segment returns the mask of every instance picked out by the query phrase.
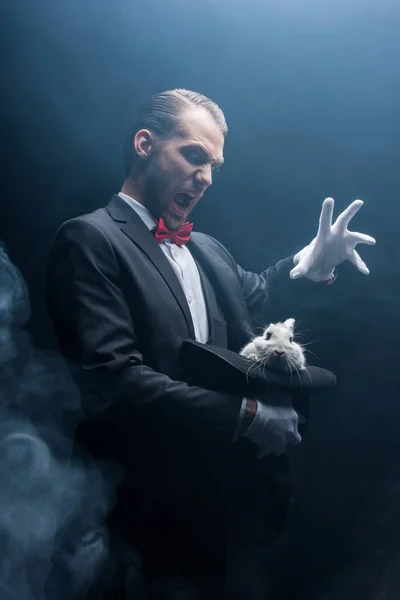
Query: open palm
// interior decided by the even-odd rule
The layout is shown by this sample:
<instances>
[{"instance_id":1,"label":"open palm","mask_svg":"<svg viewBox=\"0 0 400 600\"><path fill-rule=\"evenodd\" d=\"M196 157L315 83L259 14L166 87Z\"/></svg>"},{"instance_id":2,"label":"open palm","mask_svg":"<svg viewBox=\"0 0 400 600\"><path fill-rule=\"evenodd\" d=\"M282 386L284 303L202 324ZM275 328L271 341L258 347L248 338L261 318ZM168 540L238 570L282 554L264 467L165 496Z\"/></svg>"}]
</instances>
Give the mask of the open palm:
<instances>
[{"instance_id":1,"label":"open palm","mask_svg":"<svg viewBox=\"0 0 400 600\"><path fill-rule=\"evenodd\" d=\"M317 235L310 244L297 253L294 258L295 267L290 271L290 277L294 279L304 277L314 281L321 281L326 280L333 276L335 267L346 260L350 261L362 274L369 274L369 269L358 253L354 248L360 243L372 245L376 243L375 239L364 233L352 232L347 229L349 222L362 206L364 201L358 200L351 203L337 218L332 226L332 221L334 202L333 198L326 198L323 203L320 216Z\"/></svg>"}]
</instances>

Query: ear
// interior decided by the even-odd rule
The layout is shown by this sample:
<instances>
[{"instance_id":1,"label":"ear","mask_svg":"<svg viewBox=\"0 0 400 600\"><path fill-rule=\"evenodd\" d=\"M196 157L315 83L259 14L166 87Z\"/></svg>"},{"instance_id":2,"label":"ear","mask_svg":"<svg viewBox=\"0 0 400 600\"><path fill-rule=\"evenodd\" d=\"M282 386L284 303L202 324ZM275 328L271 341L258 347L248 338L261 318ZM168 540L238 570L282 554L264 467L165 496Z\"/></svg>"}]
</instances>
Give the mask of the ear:
<instances>
[{"instance_id":1,"label":"ear","mask_svg":"<svg viewBox=\"0 0 400 600\"><path fill-rule=\"evenodd\" d=\"M136 153L138 157L144 160L148 159L152 152L154 148L155 144L155 137L150 131L145 129L140 129L136 134L134 138L133 143Z\"/></svg>"},{"instance_id":2,"label":"ear","mask_svg":"<svg viewBox=\"0 0 400 600\"><path fill-rule=\"evenodd\" d=\"M284 320L284 325L290 329L293 332L295 324L295 319L291 318L290 318L285 321Z\"/></svg>"}]
</instances>

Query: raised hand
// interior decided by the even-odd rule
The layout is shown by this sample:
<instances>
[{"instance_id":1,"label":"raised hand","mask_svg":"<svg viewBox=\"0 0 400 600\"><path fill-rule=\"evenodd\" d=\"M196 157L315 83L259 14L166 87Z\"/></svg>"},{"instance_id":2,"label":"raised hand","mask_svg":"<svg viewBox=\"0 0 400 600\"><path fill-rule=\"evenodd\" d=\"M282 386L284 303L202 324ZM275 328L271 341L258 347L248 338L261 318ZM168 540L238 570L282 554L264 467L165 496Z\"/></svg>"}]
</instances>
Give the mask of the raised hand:
<instances>
[{"instance_id":1,"label":"raised hand","mask_svg":"<svg viewBox=\"0 0 400 600\"><path fill-rule=\"evenodd\" d=\"M290 272L290 277L294 279L304 277L314 281L325 281L334 276L334 268L346 260L350 261L361 273L368 275L370 270L354 248L360 243L372 245L376 243L375 239L366 234L349 231L347 227L350 221L363 205L363 200L357 200L351 203L337 218L332 226L332 221L334 202L333 198L326 198L323 203L319 221L317 236L308 245L295 255L294 260L295 267Z\"/></svg>"}]
</instances>

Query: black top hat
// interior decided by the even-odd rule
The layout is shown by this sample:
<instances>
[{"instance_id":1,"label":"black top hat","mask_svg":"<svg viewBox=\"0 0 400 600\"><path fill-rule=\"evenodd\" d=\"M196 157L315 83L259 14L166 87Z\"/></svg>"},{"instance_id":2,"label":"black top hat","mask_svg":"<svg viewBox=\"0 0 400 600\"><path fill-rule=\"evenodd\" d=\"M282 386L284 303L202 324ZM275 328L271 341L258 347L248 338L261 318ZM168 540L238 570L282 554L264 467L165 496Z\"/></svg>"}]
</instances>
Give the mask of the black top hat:
<instances>
[{"instance_id":1,"label":"black top hat","mask_svg":"<svg viewBox=\"0 0 400 600\"><path fill-rule=\"evenodd\" d=\"M179 361L185 377L185 381L191 385L197 385L205 388L241 396L258 397L262 398L269 391L278 389L290 392L296 396L301 395L307 396L332 387L336 384L336 376L328 370L313 366L309 366L304 370L297 372L287 373L255 363L251 360L227 349L194 341L190 339L183 342L180 351Z\"/></svg>"}]
</instances>

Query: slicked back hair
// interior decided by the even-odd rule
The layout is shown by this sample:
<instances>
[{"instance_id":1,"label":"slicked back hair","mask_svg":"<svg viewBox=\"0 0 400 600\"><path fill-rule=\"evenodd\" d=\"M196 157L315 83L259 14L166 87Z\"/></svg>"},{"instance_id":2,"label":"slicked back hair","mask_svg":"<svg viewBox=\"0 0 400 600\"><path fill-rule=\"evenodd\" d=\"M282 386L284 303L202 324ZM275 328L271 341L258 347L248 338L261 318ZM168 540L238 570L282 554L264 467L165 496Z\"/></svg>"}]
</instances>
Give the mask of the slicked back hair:
<instances>
[{"instance_id":1,"label":"slicked back hair","mask_svg":"<svg viewBox=\"0 0 400 600\"><path fill-rule=\"evenodd\" d=\"M179 118L184 111L196 107L202 107L210 113L221 130L224 136L228 134L228 129L224 114L218 105L213 101L207 97L199 93L183 89L175 89L162 92L153 96L141 108L134 124L129 131L124 144L124 159L126 175L130 174L137 157L133 144L134 137L139 130L146 129L150 131L160 139L165 138L172 133L179 127Z\"/></svg>"}]
</instances>

